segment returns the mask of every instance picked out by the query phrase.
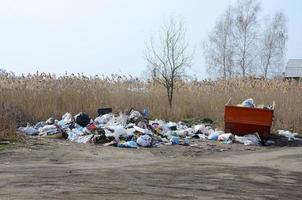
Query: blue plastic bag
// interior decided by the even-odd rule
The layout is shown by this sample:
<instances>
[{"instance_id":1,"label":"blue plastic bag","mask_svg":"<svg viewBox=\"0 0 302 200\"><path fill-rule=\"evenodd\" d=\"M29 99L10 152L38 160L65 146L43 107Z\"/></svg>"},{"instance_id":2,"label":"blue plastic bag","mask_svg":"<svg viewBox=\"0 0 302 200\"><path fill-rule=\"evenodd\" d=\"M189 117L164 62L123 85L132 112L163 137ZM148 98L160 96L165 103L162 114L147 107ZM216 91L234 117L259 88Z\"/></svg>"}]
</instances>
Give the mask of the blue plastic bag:
<instances>
[{"instance_id":1,"label":"blue plastic bag","mask_svg":"<svg viewBox=\"0 0 302 200\"><path fill-rule=\"evenodd\" d=\"M209 140L217 141L220 134L217 132L212 132L208 137Z\"/></svg>"},{"instance_id":2,"label":"blue plastic bag","mask_svg":"<svg viewBox=\"0 0 302 200\"><path fill-rule=\"evenodd\" d=\"M173 145L178 145L179 143L179 137L177 136L172 136L170 140L170 141L172 144Z\"/></svg>"},{"instance_id":3,"label":"blue plastic bag","mask_svg":"<svg viewBox=\"0 0 302 200\"><path fill-rule=\"evenodd\" d=\"M128 141L126 142L125 142L117 144L117 147L126 148L138 148L139 147L137 143L134 141Z\"/></svg>"}]
</instances>

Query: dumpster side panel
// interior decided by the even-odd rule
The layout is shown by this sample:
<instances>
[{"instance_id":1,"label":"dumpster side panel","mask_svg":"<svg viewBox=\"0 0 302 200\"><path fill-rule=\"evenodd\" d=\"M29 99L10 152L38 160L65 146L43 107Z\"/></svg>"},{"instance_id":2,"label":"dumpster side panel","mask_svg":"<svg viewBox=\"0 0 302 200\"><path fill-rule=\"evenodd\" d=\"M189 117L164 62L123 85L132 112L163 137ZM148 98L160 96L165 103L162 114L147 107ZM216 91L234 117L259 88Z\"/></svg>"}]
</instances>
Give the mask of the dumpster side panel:
<instances>
[{"instance_id":1,"label":"dumpster side panel","mask_svg":"<svg viewBox=\"0 0 302 200\"><path fill-rule=\"evenodd\" d=\"M258 132L261 138L265 139L269 137L270 135L270 131L272 123L273 115L273 110L260 109L256 108L251 108L232 106L225 106L225 131L233 133L237 135L243 135Z\"/></svg>"}]
</instances>

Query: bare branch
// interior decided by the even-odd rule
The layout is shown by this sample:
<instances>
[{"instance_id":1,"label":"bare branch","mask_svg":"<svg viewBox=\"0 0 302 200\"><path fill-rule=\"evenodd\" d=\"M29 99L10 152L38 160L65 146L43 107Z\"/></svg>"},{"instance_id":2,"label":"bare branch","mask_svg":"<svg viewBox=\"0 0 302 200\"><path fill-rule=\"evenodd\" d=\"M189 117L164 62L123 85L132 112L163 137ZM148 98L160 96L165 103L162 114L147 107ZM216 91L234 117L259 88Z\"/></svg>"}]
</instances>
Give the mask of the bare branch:
<instances>
[{"instance_id":1,"label":"bare branch","mask_svg":"<svg viewBox=\"0 0 302 200\"><path fill-rule=\"evenodd\" d=\"M188 43L185 38L185 27L183 23L172 18L171 17L169 23L164 24L161 30L161 34L159 36L157 45L156 46L152 39L150 41L150 45L146 45L146 49L145 58L148 63L152 66L152 71L153 69L158 76L153 79L165 87L167 91L168 101L171 108L174 91L176 86L175 82L185 76L185 71L191 64L192 56L188 52Z\"/></svg>"}]
</instances>

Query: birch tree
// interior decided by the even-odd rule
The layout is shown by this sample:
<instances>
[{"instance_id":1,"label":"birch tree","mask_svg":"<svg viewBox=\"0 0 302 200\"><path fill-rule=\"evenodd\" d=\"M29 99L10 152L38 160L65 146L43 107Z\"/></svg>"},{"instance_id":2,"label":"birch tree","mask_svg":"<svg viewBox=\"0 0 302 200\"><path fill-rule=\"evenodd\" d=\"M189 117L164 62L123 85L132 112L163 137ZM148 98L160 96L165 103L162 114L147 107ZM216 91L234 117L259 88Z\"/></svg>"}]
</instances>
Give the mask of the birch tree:
<instances>
[{"instance_id":1,"label":"birch tree","mask_svg":"<svg viewBox=\"0 0 302 200\"><path fill-rule=\"evenodd\" d=\"M239 0L234 10L235 17L234 28L234 38L236 53L235 51L237 65L240 72L243 77L244 77L249 73L257 70L251 67L256 67L255 61L257 57L257 41L258 37L259 27L257 16L260 9L260 4L255 0Z\"/></svg>"},{"instance_id":2,"label":"birch tree","mask_svg":"<svg viewBox=\"0 0 302 200\"><path fill-rule=\"evenodd\" d=\"M284 60L286 48L286 44L288 37L286 22L286 17L282 12L278 12L272 19L268 19L265 26L263 35L260 42L261 48L260 55L261 69L264 77L266 78L270 75L277 73L280 69L280 67L284 64Z\"/></svg>"},{"instance_id":3,"label":"birch tree","mask_svg":"<svg viewBox=\"0 0 302 200\"><path fill-rule=\"evenodd\" d=\"M216 23L214 29L208 36L208 38L203 47L207 68L208 72L212 74L218 75L219 77L223 77L224 79L231 78L234 72L234 60L233 37L234 39L233 30L233 24L234 22L232 14L232 9L230 6L226 11Z\"/></svg>"}]
</instances>

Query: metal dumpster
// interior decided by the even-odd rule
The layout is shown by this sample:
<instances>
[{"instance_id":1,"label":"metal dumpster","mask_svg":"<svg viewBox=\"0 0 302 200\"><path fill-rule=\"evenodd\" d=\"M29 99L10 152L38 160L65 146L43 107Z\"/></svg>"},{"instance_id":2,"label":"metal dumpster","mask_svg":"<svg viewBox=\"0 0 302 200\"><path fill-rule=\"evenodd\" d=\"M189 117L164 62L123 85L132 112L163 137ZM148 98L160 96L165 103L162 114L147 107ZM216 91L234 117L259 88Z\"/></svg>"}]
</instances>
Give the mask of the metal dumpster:
<instances>
[{"instance_id":1,"label":"metal dumpster","mask_svg":"<svg viewBox=\"0 0 302 200\"><path fill-rule=\"evenodd\" d=\"M242 135L249 134L257 132L261 138L262 139L268 139L269 137L273 119L273 110L268 109L254 108L235 106L230 105L226 105L225 108L224 118L225 124L225 132L229 132L234 134L237 135Z\"/></svg>"}]
</instances>

